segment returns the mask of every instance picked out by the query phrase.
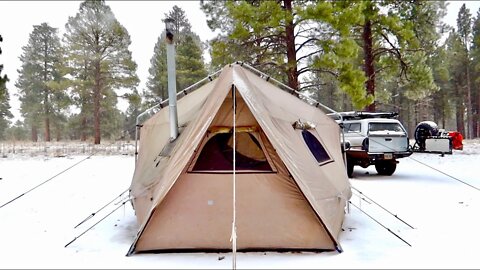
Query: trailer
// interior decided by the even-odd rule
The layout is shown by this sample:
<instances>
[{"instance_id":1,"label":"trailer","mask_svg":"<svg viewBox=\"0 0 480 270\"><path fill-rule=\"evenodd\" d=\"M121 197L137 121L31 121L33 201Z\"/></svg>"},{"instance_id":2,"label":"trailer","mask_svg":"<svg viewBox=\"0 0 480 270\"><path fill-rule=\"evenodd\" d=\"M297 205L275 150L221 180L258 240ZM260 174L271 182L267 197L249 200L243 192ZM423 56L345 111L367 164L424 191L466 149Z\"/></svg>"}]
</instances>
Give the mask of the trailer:
<instances>
[{"instance_id":1,"label":"trailer","mask_svg":"<svg viewBox=\"0 0 480 270\"><path fill-rule=\"evenodd\" d=\"M432 121L424 121L419 123L416 127L414 135L415 141L414 145L412 146L412 150L415 152L433 153L446 154L452 154L452 149L459 150L463 150L463 137L460 132L454 131L446 131L443 129L439 129L436 123Z\"/></svg>"}]
</instances>

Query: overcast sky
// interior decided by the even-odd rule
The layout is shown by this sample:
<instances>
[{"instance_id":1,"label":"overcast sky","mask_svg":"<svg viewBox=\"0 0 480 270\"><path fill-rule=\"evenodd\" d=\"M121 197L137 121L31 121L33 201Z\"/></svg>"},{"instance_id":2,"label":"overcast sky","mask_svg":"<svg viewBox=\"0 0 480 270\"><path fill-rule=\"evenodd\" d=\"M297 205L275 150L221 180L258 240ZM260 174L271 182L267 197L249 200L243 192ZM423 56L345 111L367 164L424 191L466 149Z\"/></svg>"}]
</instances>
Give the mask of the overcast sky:
<instances>
[{"instance_id":1,"label":"overcast sky","mask_svg":"<svg viewBox=\"0 0 480 270\"><path fill-rule=\"evenodd\" d=\"M51 26L59 29L61 37L69 16L74 16L78 12L81 1L0 1L0 33L4 40L0 45L3 52L0 56L0 64L5 65L2 74L7 74L10 80L7 84L10 95L10 103L16 120L20 117L18 100L15 95L16 91L14 84L18 77L17 70L21 68L21 63L18 59L22 52L21 48L27 44L29 35L33 31L33 26L46 22ZM200 10L199 0L195 1L110 1L105 1L111 8L117 19L129 32L132 42L130 47L134 61L138 64L137 74L140 80L139 92L143 90L146 81L155 42L165 26L163 22L164 14L170 11L174 5L181 7L185 12L192 26L192 30L199 35L203 42L212 38L216 35L207 27L205 14ZM449 1L448 14L444 20L449 24L455 27L458 10L464 1ZM465 1L473 16L475 17L480 6L480 1Z\"/></svg>"},{"instance_id":2,"label":"overcast sky","mask_svg":"<svg viewBox=\"0 0 480 270\"><path fill-rule=\"evenodd\" d=\"M12 112L17 120L20 116L18 100L14 95L16 91L14 84L18 77L17 71L22 66L19 57L22 53L22 47L28 43L29 34L33 31L33 26L46 22L51 26L59 29L59 33L62 37L69 16L75 16L79 9L80 1L0 1L0 33L4 40L0 45L3 52L0 56L0 61L4 66L3 74L7 74L10 80L7 84L11 99ZM137 74L141 80L139 90L143 90L147 77L154 46L165 25L162 21L164 14L172 10L172 6L176 5L183 9L192 26L192 30L199 35L203 42L212 38L216 35L207 27L205 14L200 10L200 1L107 1L106 4L110 6L118 21L126 28L130 35L132 43L129 48L132 52L132 57L138 66Z\"/></svg>"}]
</instances>

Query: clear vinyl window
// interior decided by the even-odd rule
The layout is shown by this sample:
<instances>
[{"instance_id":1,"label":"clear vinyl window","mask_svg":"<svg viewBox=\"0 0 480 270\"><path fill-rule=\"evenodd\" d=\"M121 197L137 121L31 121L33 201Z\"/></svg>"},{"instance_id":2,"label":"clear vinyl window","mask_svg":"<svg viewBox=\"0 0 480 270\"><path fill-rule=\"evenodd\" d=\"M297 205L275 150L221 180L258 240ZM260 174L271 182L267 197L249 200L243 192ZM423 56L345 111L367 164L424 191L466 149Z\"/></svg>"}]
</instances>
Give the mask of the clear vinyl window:
<instances>
[{"instance_id":1,"label":"clear vinyl window","mask_svg":"<svg viewBox=\"0 0 480 270\"><path fill-rule=\"evenodd\" d=\"M312 132L308 130L302 130L301 132L304 140L310 151L320 165L323 165L332 161L332 159L327 151L322 144Z\"/></svg>"}]
</instances>

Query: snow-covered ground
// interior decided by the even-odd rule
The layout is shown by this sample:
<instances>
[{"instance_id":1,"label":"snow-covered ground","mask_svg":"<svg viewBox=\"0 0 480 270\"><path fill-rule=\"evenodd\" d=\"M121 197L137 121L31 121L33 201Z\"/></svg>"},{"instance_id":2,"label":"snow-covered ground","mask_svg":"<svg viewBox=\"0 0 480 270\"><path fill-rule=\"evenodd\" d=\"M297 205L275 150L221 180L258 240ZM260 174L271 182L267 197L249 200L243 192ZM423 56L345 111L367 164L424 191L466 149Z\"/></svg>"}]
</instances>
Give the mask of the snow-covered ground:
<instances>
[{"instance_id":1,"label":"snow-covered ground","mask_svg":"<svg viewBox=\"0 0 480 270\"><path fill-rule=\"evenodd\" d=\"M464 150L447 155L415 153L409 158L400 159L396 172L390 177L377 175L373 166L365 169L356 166L351 182L354 194L343 227L340 240L344 252L306 253L278 253L274 252L237 253L237 268L302 269L335 268L480 268L480 175L480 141L464 141ZM232 267L232 253L143 254L125 257L136 233L138 226L130 203L121 204L123 198L120 194L129 187L134 168L134 156L68 156L64 157L38 156L34 157L10 156L0 159L0 206L19 196L24 195L0 208L0 268L47 268L51 269L94 268L194 268L223 269ZM76 228L77 224L115 198L115 202L105 208ZM121 208L100 222L102 218L117 207ZM77 163L77 165L55 177L59 173ZM63 247L77 236L77 241ZM84 232L98 222L90 231Z\"/></svg>"}]
</instances>

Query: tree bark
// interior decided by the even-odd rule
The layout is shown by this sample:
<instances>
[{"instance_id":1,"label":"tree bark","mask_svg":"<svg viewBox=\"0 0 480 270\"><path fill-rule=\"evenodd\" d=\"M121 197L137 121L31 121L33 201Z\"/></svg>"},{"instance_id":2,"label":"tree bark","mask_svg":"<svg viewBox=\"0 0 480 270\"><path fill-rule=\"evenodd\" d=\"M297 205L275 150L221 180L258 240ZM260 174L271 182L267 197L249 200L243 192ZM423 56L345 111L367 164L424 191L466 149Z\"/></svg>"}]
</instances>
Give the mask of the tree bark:
<instances>
[{"instance_id":1,"label":"tree bark","mask_svg":"<svg viewBox=\"0 0 480 270\"><path fill-rule=\"evenodd\" d=\"M457 131L461 133L463 137L466 137L465 131L464 118L464 114L465 108L463 98L463 92L460 85L456 85L457 96L456 101L456 119Z\"/></svg>"},{"instance_id":2,"label":"tree bark","mask_svg":"<svg viewBox=\"0 0 480 270\"><path fill-rule=\"evenodd\" d=\"M45 118L45 141L49 142L51 141L50 124L50 120L48 114Z\"/></svg>"},{"instance_id":3,"label":"tree bark","mask_svg":"<svg viewBox=\"0 0 480 270\"><path fill-rule=\"evenodd\" d=\"M87 118L84 111L82 111L81 129L81 141L83 141L83 142L87 140L87 136L86 132L87 128Z\"/></svg>"},{"instance_id":4,"label":"tree bark","mask_svg":"<svg viewBox=\"0 0 480 270\"><path fill-rule=\"evenodd\" d=\"M86 95L87 89L82 88L80 96L81 100L81 141L84 142L87 140L87 93ZM89 69L87 60L84 60L83 65L83 73L84 71L83 78L83 82L86 83L87 81L88 76L87 76ZM86 51L84 49L83 53L84 59L87 59Z\"/></svg>"},{"instance_id":5,"label":"tree bark","mask_svg":"<svg viewBox=\"0 0 480 270\"><path fill-rule=\"evenodd\" d=\"M442 121L442 128L446 129L446 110L444 106L442 109L442 113L441 117Z\"/></svg>"},{"instance_id":6,"label":"tree bark","mask_svg":"<svg viewBox=\"0 0 480 270\"><path fill-rule=\"evenodd\" d=\"M362 36L364 47L363 45L364 55L364 71L367 79L366 84L367 95L368 94L375 96L375 75L374 64L373 47L372 28L372 24L370 20L366 20L363 30ZM375 100L374 102L366 107L365 110L371 112L375 112L376 108Z\"/></svg>"},{"instance_id":7,"label":"tree bark","mask_svg":"<svg viewBox=\"0 0 480 270\"><path fill-rule=\"evenodd\" d=\"M32 125L31 130L31 136L32 142L37 142L38 140L38 130L36 125Z\"/></svg>"},{"instance_id":8,"label":"tree bark","mask_svg":"<svg viewBox=\"0 0 480 270\"><path fill-rule=\"evenodd\" d=\"M45 88L44 99L44 114L45 132L45 141L49 142L51 141L50 122L50 112L48 106L48 90L49 89Z\"/></svg>"},{"instance_id":9,"label":"tree bark","mask_svg":"<svg viewBox=\"0 0 480 270\"><path fill-rule=\"evenodd\" d=\"M100 126L100 108L101 90L100 65L100 61L95 62L95 72L94 79L95 77L94 90L94 144L100 144L101 139Z\"/></svg>"},{"instance_id":10,"label":"tree bark","mask_svg":"<svg viewBox=\"0 0 480 270\"><path fill-rule=\"evenodd\" d=\"M49 108L48 99L49 91L48 87L45 86L44 91L44 106L45 136L45 141L49 142L51 141L50 130ZM46 83L48 78L47 75L48 71L47 60L46 62L48 51L48 45L46 40L45 39L44 54L44 75L44 84Z\"/></svg>"},{"instance_id":11,"label":"tree bark","mask_svg":"<svg viewBox=\"0 0 480 270\"><path fill-rule=\"evenodd\" d=\"M479 138L480 136L480 91L478 88L476 92L477 96L477 106L476 115L477 117L475 122L476 126L476 137Z\"/></svg>"},{"instance_id":12,"label":"tree bark","mask_svg":"<svg viewBox=\"0 0 480 270\"><path fill-rule=\"evenodd\" d=\"M59 126L56 126L56 133L55 131L56 135L56 140L58 143L61 139L61 131Z\"/></svg>"},{"instance_id":13,"label":"tree bark","mask_svg":"<svg viewBox=\"0 0 480 270\"><path fill-rule=\"evenodd\" d=\"M471 90L470 83L470 76L468 56L468 50L467 53L466 74L467 83L466 81L467 87L466 91L467 93L466 97L467 115L467 124L466 137L467 139L471 139L473 135L473 129L472 108Z\"/></svg>"},{"instance_id":14,"label":"tree bark","mask_svg":"<svg viewBox=\"0 0 480 270\"><path fill-rule=\"evenodd\" d=\"M298 91L299 86L297 68L296 50L295 45L295 40L294 25L293 20L286 20L286 36L287 58L287 68L288 86ZM291 15L292 14L292 0L284 0L284 5L287 12Z\"/></svg>"}]
</instances>

